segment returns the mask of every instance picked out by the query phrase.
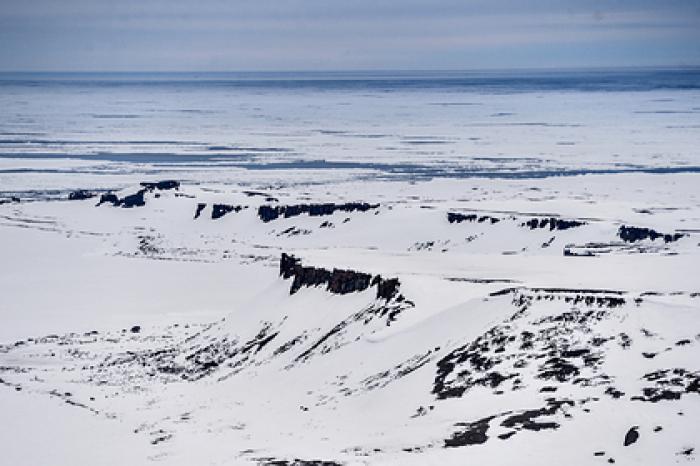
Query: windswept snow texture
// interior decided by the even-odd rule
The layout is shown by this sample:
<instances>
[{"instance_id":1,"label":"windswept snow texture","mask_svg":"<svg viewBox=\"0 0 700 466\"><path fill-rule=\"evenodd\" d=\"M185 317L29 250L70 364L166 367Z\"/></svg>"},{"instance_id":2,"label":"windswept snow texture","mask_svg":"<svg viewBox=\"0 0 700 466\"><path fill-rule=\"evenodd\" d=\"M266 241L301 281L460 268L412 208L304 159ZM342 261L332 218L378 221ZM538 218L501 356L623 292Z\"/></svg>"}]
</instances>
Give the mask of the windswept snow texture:
<instances>
[{"instance_id":1,"label":"windswept snow texture","mask_svg":"<svg viewBox=\"0 0 700 466\"><path fill-rule=\"evenodd\" d=\"M45 410L66 417L64 405L81 413L72 428L113 438L115 459L121 445L131 445L132 463L227 464L504 464L517 457L522 464L565 463L682 464L695 459L700 398L700 286L695 272L700 254L700 205L694 175L609 175L587 178L581 191L568 180L497 182L466 183L446 180L415 184L368 182L321 186L251 190L225 185L160 185L142 181L111 193L119 201L140 192L143 204L127 210L86 195L68 195L62 200L23 201L2 205L3 254L13 266L3 268L3 343L0 347L0 374L7 431L2 444L17 464L35 464L38 454L20 451L27 437L53 435L31 427L44 417L12 399L51 399ZM364 206L368 209L333 208L317 216L310 210L272 220L259 216L261 206ZM56 462L85 462L99 454L65 452ZM612 180L627 187L609 198ZM656 190L641 194L637 187L653 183Z\"/></svg>"},{"instance_id":2,"label":"windswept snow texture","mask_svg":"<svg viewBox=\"0 0 700 466\"><path fill-rule=\"evenodd\" d=\"M36 86L1 80L0 147L0 464L14 465L498 465L695 464L700 446L700 177L697 172L698 86L591 89L504 88L378 84L231 84L112 82L91 85L61 81Z\"/></svg>"}]
</instances>

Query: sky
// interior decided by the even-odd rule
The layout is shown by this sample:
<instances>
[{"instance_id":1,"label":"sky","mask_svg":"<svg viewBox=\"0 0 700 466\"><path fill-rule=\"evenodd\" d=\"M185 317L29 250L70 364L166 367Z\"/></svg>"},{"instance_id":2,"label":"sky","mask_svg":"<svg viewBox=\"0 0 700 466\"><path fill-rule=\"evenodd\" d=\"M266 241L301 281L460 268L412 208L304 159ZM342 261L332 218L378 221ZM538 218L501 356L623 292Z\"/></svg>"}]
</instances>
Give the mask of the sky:
<instances>
[{"instance_id":1,"label":"sky","mask_svg":"<svg viewBox=\"0 0 700 466\"><path fill-rule=\"evenodd\" d=\"M0 0L0 71L180 71L399 70L561 68L660 66L700 66L700 0L343 0Z\"/></svg>"}]
</instances>

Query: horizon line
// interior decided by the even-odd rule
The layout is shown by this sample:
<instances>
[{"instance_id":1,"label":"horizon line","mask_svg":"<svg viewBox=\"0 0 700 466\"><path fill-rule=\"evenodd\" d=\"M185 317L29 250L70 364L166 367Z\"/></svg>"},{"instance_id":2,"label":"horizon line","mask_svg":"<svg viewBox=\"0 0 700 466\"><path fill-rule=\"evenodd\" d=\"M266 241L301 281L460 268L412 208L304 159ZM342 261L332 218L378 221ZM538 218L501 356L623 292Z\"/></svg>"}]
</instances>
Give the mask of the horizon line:
<instances>
[{"instance_id":1,"label":"horizon line","mask_svg":"<svg viewBox=\"0 0 700 466\"><path fill-rule=\"evenodd\" d=\"M677 70L700 69L700 63L696 64L664 65L637 65L556 67L548 66L544 67L482 68L366 68L344 69L252 69L228 70L128 70L0 70L0 74L133 74L137 73L152 74L187 74L196 73L219 74L250 74L259 73L281 74L346 73L385 73L432 72L436 73L447 72L477 73L482 72L546 72L569 71L606 71L625 70L629 71L640 70Z\"/></svg>"}]
</instances>

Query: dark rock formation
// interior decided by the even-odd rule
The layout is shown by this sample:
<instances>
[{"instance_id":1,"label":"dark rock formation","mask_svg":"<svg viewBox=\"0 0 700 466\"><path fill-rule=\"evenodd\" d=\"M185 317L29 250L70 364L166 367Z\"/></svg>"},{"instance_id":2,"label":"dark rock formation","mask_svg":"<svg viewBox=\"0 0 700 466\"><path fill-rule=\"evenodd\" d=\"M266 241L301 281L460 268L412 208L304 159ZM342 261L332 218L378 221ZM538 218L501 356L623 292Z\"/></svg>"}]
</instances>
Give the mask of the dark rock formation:
<instances>
[{"instance_id":1,"label":"dark rock formation","mask_svg":"<svg viewBox=\"0 0 700 466\"><path fill-rule=\"evenodd\" d=\"M164 181L152 182L141 182L140 185L149 191L158 190L164 190L179 189L180 185L180 181L170 180L162 180Z\"/></svg>"},{"instance_id":2,"label":"dark rock formation","mask_svg":"<svg viewBox=\"0 0 700 466\"><path fill-rule=\"evenodd\" d=\"M655 240L659 238L663 239L667 243L676 241L685 236L684 234L676 233L673 234L661 233L649 228L642 228L622 225L618 231L618 235L624 242L634 242L641 241L646 239Z\"/></svg>"},{"instance_id":3,"label":"dark rock formation","mask_svg":"<svg viewBox=\"0 0 700 466\"><path fill-rule=\"evenodd\" d=\"M517 390L522 384L523 373L519 370L537 360L537 367L533 378L547 381L548 388L566 383L577 385L595 384L609 376L597 373L606 353L598 349L613 338L590 334L585 344L571 337L575 334L589 335L591 326L611 315L615 309L625 304L625 297L606 295L622 293L609 290L519 289L511 288L490 294L495 297L513 293L513 304L519 309L501 324L494 326L476 338L468 341L451 351L438 361L432 392L439 399L459 398L476 386L493 390L493 394L499 394L506 390ZM527 308L539 301L559 301L562 305L562 311L531 321L529 329L518 332L511 322L522 318Z\"/></svg>"},{"instance_id":4,"label":"dark rock formation","mask_svg":"<svg viewBox=\"0 0 700 466\"><path fill-rule=\"evenodd\" d=\"M625 292L617 290L593 289L545 288L529 288L530 291L541 293L539 299L552 299L559 297L568 303L575 304L585 304L590 306L594 305L601 307L615 308L624 305L626 302L625 298L621 297ZM488 295L494 297L517 292L520 288L507 288L491 293ZM604 296L606 295L617 295L615 296Z\"/></svg>"},{"instance_id":5,"label":"dark rock formation","mask_svg":"<svg viewBox=\"0 0 700 466\"><path fill-rule=\"evenodd\" d=\"M447 218L449 223L460 223L465 221L483 223L487 221L493 224L500 222L501 219L487 215L479 216L476 214L464 214L452 212L447 212Z\"/></svg>"},{"instance_id":6,"label":"dark rock formation","mask_svg":"<svg viewBox=\"0 0 700 466\"><path fill-rule=\"evenodd\" d=\"M370 274L349 270L333 269L332 271L322 268L303 266L298 258L283 252L280 261L280 276L286 279L294 278L290 289L290 294L295 294L302 286L311 287L326 285L327 291L337 294L344 294L363 291L372 286L377 286L377 298L389 301L394 298L399 298L398 291L400 284L398 278L385 279L378 275L373 276Z\"/></svg>"},{"instance_id":7,"label":"dark rock formation","mask_svg":"<svg viewBox=\"0 0 700 466\"><path fill-rule=\"evenodd\" d=\"M107 203L125 208L140 207L145 205L145 194L148 192L152 192L155 190L162 190L179 189L180 184L178 181L169 180L154 182L141 182L140 184L143 188L137 191L136 193L128 195L120 199L115 193L107 193L102 195L97 206Z\"/></svg>"},{"instance_id":8,"label":"dark rock formation","mask_svg":"<svg viewBox=\"0 0 700 466\"><path fill-rule=\"evenodd\" d=\"M82 190L77 190L70 193L69 194L68 199L71 200L83 200L92 198L96 196L96 194L92 192L85 190L80 189Z\"/></svg>"},{"instance_id":9,"label":"dark rock formation","mask_svg":"<svg viewBox=\"0 0 700 466\"><path fill-rule=\"evenodd\" d=\"M125 208L140 207L145 205L145 200L144 196L147 190L143 189L133 194L125 196L124 198L120 199L120 203L121 207Z\"/></svg>"},{"instance_id":10,"label":"dark rock formation","mask_svg":"<svg viewBox=\"0 0 700 466\"><path fill-rule=\"evenodd\" d=\"M628 446L633 444L637 441L639 437L638 428L639 427L635 426L631 428L630 428L626 434L624 440L623 444L624 446Z\"/></svg>"},{"instance_id":11,"label":"dark rock formation","mask_svg":"<svg viewBox=\"0 0 700 466\"><path fill-rule=\"evenodd\" d=\"M545 416L551 416L561 409L564 405L573 406L575 402L568 400L547 399L547 406L539 409L527 410L509 416L501 422L501 426L511 428L517 428L535 431L546 429L557 429L560 424L550 421L538 421L537 418Z\"/></svg>"},{"instance_id":12,"label":"dark rock formation","mask_svg":"<svg viewBox=\"0 0 700 466\"><path fill-rule=\"evenodd\" d=\"M340 204L331 203L319 204L307 204L274 206L266 205L261 205L258 209L258 216L264 222L269 222L277 219L281 217L286 218L297 216L305 213L311 216L320 216L331 215L337 211L346 212L352 212L356 211L363 212L379 207L379 204L374 204L354 202Z\"/></svg>"},{"instance_id":13,"label":"dark rock formation","mask_svg":"<svg viewBox=\"0 0 700 466\"><path fill-rule=\"evenodd\" d=\"M13 196L8 199L0 199L0 205L10 203L18 203L20 202L20 198L15 196Z\"/></svg>"},{"instance_id":14,"label":"dark rock formation","mask_svg":"<svg viewBox=\"0 0 700 466\"><path fill-rule=\"evenodd\" d=\"M585 225L587 223L574 220L566 220L553 217L547 218L533 218L520 225L532 229L542 229L547 228L551 231L558 230L565 230Z\"/></svg>"},{"instance_id":15,"label":"dark rock formation","mask_svg":"<svg viewBox=\"0 0 700 466\"><path fill-rule=\"evenodd\" d=\"M642 378L650 385L643 388L641 396L634 396L630 398L635 401L642 401L655 403L664 400L679 400L682 396L692 393L696 393L700 394L700 373L694 372L681 368L676 368L672 369L665 369L645 374Z\"/></svg>"},{"instance_id":16,"label":"dark rock formation","mask_svg":"<svg viewBox=\"0 0 700 466\"><path fill-rule=\"evenodd\" d=\"M461 423L456 425L460 427L464 427L464 429L453 434L451 438L444 440L444 448L451 448L485 443L488 439L487 432L489 428L489 422L495 417L491 416L471 423Z\"/></svg>"},{"instance_id":17,"label":"dark rock formation","mask_svg":"<svg viewBox=\"0 0 700 466\"><path fill-rule=\"evenodd\" d=\"M115 194L111 193L106 193L101 195L98 205L100 205L104 203L110 203L115 206L117 206L121 203L119 199Z\"/></svg>"},{"instance_id":18,"label":"dark rock formation","mask_svg":"<svg viewBox=\"0 0 700 466\"><path fill-rule=\"evenodd\" d=\"M400 285L398 278L384 279L379 275L376 275L371 282L371 286L377 285L377 297L384 299L388 301L393 297L398 294L398 290Z\"/></svg>"},{"instance_id":19,"label":"dark rock formation","mask_svg":"<svg viewBox=\"0 0 700 466\"><path fill-rule=\"evenodd\" d=\"M289 255L285 253L282 253L280 261L280 274L284 279L288 279L294 275L296 268L301 266L301 261L292 255Z\"/></svg>"},{"instance_id":20,"label":"dark rock formation","mask_svg":"<svg viewBox=\"0 0 700 466\"><path fill-rule=\"evenodd\" d=\"M120 199L115 193L106 193L101 195L99 203L97 205L101 205L108 202L114 206L120 206L124 208L140 207L145 205L145 200L144 196L147 190L143 189L133 194L125 196L126 197Z\"/></svg>"},{"instance_id":21,"label":"dark rock formation","mask_svg":"<svg viewBox=\"0 0 700 466\"><path fill-rule=\"evenodd\" d=\"M224 204L213 204L212 209L212 214L211 219L218 219L231 212L239 212L244 207L240 206L235 206Z\"/></svg>"},{"instance_id":22,"label":"dark rock formation","mask_svg":"<svg viewBox=\"0 0 700 466\"><path fill-rule=\"evenodd\" d=\"M198 203L196 209L195 216L194 214L194 219L200 218L199 217L200 215L203 210L206 206L206 203Z\"/></svg>"}]
</instances>

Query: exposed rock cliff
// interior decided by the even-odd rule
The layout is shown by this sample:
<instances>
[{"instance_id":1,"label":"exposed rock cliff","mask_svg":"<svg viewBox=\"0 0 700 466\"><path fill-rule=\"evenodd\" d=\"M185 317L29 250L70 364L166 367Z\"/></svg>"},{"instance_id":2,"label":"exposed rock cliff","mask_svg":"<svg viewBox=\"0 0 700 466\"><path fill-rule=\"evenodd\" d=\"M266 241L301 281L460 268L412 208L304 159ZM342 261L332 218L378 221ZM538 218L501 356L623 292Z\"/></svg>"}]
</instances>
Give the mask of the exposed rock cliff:
<instances>
[{"instance_id":1,"label":"exposed rock cliff","mask_svg":"<svg viewBox=\"0 0 700 466\"><path fill-rule=\"evenodd\" d=\"M339 204L331 203L313 204L283 205L279 206L261 205L258 210L258 216L264 222L275 220L281 217L286 218L297 216L306 213L311 216L318 216L331 215L337 211L346 212L352 212L356 211L363 212L379 207L379 204L374 204L355 202Z\"/></svg>"},{"instance_id":2,"label":"exposed rock cliff","mask_svg":"<svg viewBox=\"0 0 700 466\"><path fill-rule=\"evenodd\" d=\"M386 279L380 276L349 270L336 269L330 270L322 268L303 266L300 259L282 252L280 263L280 276L286 279L294 278L290 289L290 294L295 294L303 285L307 287L325 285L329 292L337 294L344 294L363 291L372 286L377 286L377 299L390 300L395 297L399 299L398 291L401 284L397 278Z\"/></svg>"}]
</instances>

